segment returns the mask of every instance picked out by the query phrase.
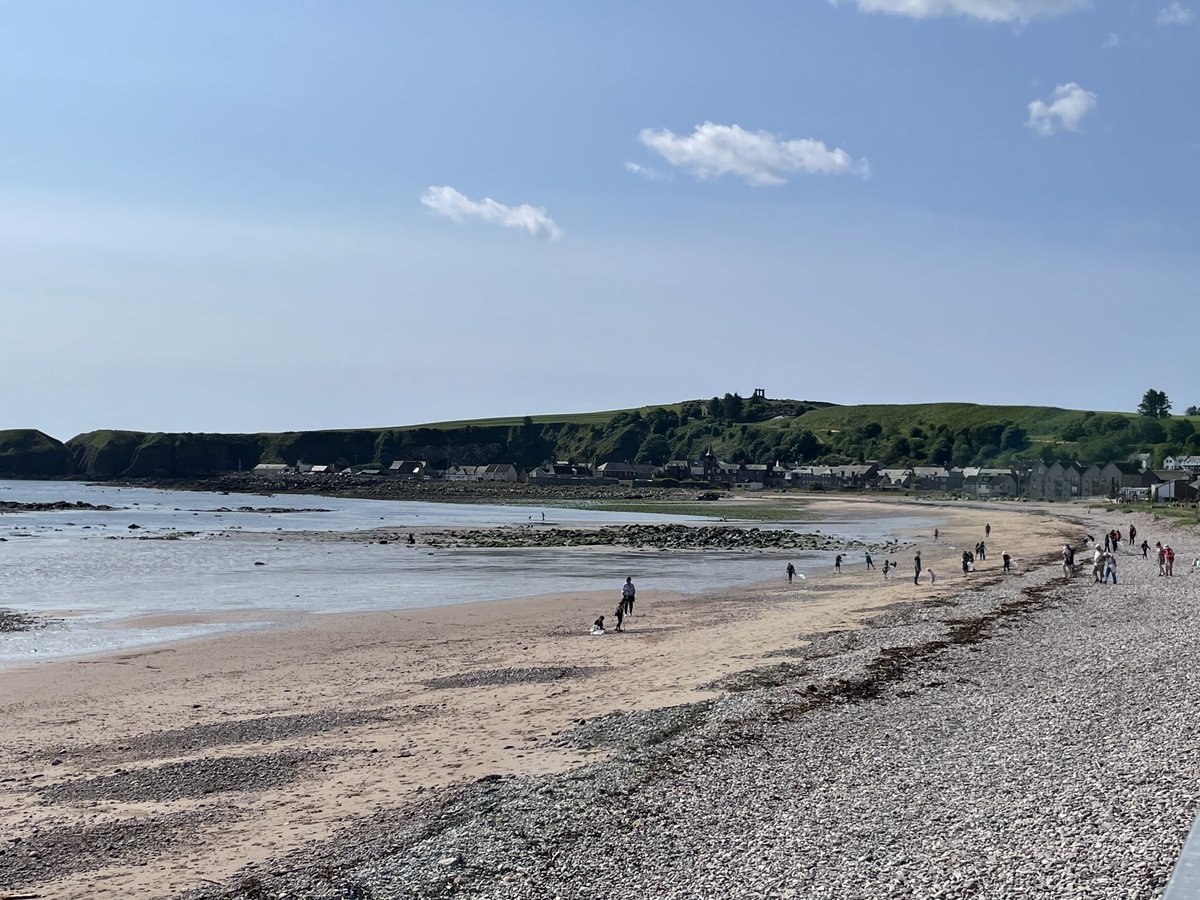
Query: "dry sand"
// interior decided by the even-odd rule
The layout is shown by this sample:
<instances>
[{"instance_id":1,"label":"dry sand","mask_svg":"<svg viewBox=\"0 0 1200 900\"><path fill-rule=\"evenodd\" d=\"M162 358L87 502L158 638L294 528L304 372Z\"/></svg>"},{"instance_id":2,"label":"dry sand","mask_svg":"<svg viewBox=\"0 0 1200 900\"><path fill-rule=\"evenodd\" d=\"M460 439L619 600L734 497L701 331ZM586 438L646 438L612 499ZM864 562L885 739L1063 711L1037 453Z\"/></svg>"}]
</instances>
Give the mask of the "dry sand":
<instances>
[{"instance_id":1,"label":"dry sand","mask_svg":"<svg viewBox=\"0 0 1200 900\"><path fill-rule=\"evenodd\" d=\"M707 695L698 689L720 676L762 665L771 652L798 645L807 633L854 627L867 613L887 604L952 594L964 587L958 557L992 526L988 560L979 564L980 575L997 572L1005 549L1021 564L1053 553L1065 533L1078 537L1080 529L1024 505L937 506L943 537L910 536L939 581L912 585L912 551L897 556L898 577L885 582L879 569L866 573L861 556L847 557L840 577L830 571L787 586L781 572L765 571L762 585L699 596L660 593L642 583L627 634L590 637L586 629L598 613L612 613L624 573L614 573L613 591L381 613L291 618L268 630L241 632L148 649L5 670L0 677L0 784L0 835L29 837L153 815L194 814L199 827L187 840L91 862L78 872L20 887L45 898L163 897L327 836L338 826L383 807L398 807L430 788L495 775L555 772L586 763L587 753L550 746L552 735L584 719L623 709L646 709L695 701ZM51 799L46 790L89 778L150 770L165 763L253 755L269 761L301 749L331 754L262 790L222 792L175 799L104 799ZM873 516L881 506L865 501L817 501L816 512ZM508 682L447 687L426 681L487 671ZM273 717L316 714L316 724L290 735L259 726L300 721ZM206 741L204 727L247 721L243 737ZM134 737L158 735L142 753ZM908 504L905 513L932 507Z\"/></svg>"}]
</instances>

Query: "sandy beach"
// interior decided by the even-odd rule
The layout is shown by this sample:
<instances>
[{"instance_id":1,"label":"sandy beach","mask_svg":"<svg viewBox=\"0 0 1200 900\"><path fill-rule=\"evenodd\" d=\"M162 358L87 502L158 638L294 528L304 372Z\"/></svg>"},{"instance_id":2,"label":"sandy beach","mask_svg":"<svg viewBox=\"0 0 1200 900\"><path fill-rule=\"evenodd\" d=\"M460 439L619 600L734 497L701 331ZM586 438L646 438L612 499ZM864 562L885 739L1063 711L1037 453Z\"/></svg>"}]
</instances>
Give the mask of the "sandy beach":
<instances>
[{"instance_id":1,"label":"sandy beach","mask_svg":"<svg viewBox=\"0 0 1200 900\"><path fill-rule=\"evenodd\" d=\"M614 572L613 590L363 615L281 616L277 626L105 656L56 661L4 671L0 699L0 833L11 837L0 862L0 883L37 897L74 898L160 897L223 882L253 863L265 865L372 815L436 796L438 789L502 778L570 772L610 753L558 740L568 730L614 713L672 707L718 696L736 673L757 670L805 644L809 635L850 630L889 606L951 599L1001 579L1001 551L1017 560L1013 581L1046 562L1066 537L1078 542L1086 526L1013 504L982 507L952 504L937 509L945 524L938 542L929 535L908 535L913 546L896 555L897 576L885 582L880 570L866 571L862 556L847 556L842 570L787 584L781 571L765 571L759 586L702 595L668 594L642 582L627 634L587 635L595 615L611 613L625 572ZM992 525L988 556L966 580L959 569L959 553L983 537L985 523ZM871 502L822 501L823 511L868 516L879 509ZM937 584L912 581L912 547L938 575Z\"/></svg>"}]
</instances>

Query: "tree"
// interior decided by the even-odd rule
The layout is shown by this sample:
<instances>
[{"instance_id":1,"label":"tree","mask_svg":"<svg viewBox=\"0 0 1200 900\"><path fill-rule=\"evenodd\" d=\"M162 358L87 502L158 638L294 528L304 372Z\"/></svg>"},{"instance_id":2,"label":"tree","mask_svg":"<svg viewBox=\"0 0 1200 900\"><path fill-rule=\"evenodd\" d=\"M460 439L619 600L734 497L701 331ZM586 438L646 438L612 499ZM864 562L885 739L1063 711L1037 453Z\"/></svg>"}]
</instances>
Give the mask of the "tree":
<instances>
[{"instance_id":1,"label":"tree","mask_svg":"<svg viewBox=\"0 0 1200 900\"><path fill-rule=\"evenodd\" d=\"M1180 418L1172 421L1168 430L1171 440L1180 444L1185 444L1195 433L1195 426L1187 419Z\"/></svg>"},{"instance_id":2,"label":"tree","mask_svg":"<svg viewBox=\"0 0 1200 900\"><path fill-rule=\"evenodd\" d=\"M723 407L724 417L731 422L737 422L741 420L744 409L743 397L742 399L738 393L727 393L724 398L722 403Z\"/></svg>"},{"instance_id":3,"label":"tree","mask_svg":"<svg viewBox=\"0 0 1200 900\"><path fill-rule=\"evenodd\" d=\"M1169 416L1171 407L1168 397L1164 392L1149 388L1145 393L1138 408L1139 414L1153 418L1164 418Z\"/></svg>"},{"instance_id":4,"label":"tree","mask_svg":"<svg viewBox=\"0 0 1200 900\"><path fill-rule=\"evenodd\" d=\"M1000 445L1003 450L1022 450L1029 444L1025 430L1015 424L1011 424L1004 429L1001 436Z\"/></svg>"},{"instance_id":5,"label":"tree","mask_svg":"<svg viewBox=\"0 0 1200 900\"><path fill-rule=\"evenodd\" d=\"M956 466L964 466L969 464L974 454L974 450L971 443L966 435L959 435L953 442L951 454L949 461ZM940 464L944 464L944 460L940 456L934 460Z\"/></svg>"},{"instance_id":6,"label":"tree","mask_svg":"<svg viewBox=\"0 0 1200 900\"><path fill-rule=\"evenodd\" d=\"M1137 439L1148 444L1155 444L1160 443L1166 440L1166 431L1157 419L1145 419L1138 422L1135 432Z\"/></svg>"},{"instance_id":7,"label":"tree","mask_svg":"<svg viewBox=\"0 0 1200 900\"><path fill-rule=\"evenodd\" d=\"M822 443L811 430L803 429L789 441L788 448L792 457L796 460L801 462L813 459L819 455L822 449Z\"/></svg>"},{"instance_id":8,"label":"tree","mask_svg":"<svg viewBox=\"0 0 1200 900\"><path fill-rule=\"evenodd\" d=\"M1200 406L1193 405L1186 408L1185 415L1190 416L1200 416Z\"/></svg>"},{"instance_id":9,"label":"tree","mask_svg":"<svg viewBox=\"0 0 1200 900\"><path fill-rule=\"evenodd\" d=\"M634 461L642 464L661 465L668 460L671 450L670 444L663 435L654 433L648 436L643 442Z\"/></svg>"}]
</instances>

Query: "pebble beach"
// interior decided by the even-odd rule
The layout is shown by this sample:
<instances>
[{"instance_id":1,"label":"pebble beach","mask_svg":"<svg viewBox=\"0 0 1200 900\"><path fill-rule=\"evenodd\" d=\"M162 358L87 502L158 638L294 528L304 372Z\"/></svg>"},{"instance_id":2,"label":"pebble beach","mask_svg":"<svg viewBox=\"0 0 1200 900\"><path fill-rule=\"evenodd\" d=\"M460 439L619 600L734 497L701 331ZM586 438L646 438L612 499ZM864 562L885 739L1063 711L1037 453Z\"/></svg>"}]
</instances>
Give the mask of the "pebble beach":
<instances>
[{"instance_id":1,"label":"pebble beach","mask_svg":"<svg viewBox=\"0 0 1200 900\"><path fill-rule=\"evenodd\" d=\"M74 708L45 675L64 662L13 677L3 702L6 798L0 808L8 839L0 858L0 883L44 897L328 898L969 897L1159 897L1197 810L1200 776L1200 578L1188 564L1200 551L1195 530L1135 516L1140 535L1172 543L1179 557L1174 578L1159 578L1154 563L1122 550L1119 585L1097 585L1086 572L1064 581L1055 549L1117 525L1079 508L1016 512L953 510L942 545L911 539L940 574L936 586L912 584L909 553L892 582L867 572L701 597L647 594L627 636L587 638L575 626L601 598L497 604L524 638L514 647L481 605L396 618L352 617L331 629L277 635L273 649L254 633L90 664L96 678ZM966 579L953 570L963 537L981 532L985 515L994 528L988 560ZM998 571L1001 546L1019 559L1013 576Z\"/></svg>"}]
</instances>

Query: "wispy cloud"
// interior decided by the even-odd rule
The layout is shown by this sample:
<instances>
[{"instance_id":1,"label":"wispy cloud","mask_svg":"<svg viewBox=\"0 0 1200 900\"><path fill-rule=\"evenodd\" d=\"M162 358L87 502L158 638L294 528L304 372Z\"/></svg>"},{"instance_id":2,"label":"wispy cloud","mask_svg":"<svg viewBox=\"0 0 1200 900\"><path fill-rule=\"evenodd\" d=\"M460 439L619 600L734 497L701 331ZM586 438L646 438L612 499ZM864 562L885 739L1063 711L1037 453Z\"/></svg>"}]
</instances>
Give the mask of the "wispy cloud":
<instances>
[{"instance_id":1,"label":"wispy cloud","mask_svg":"<svg viewBox=\"0 0 1200 900\"><path fill-rule=\"evenodd\" d=\"M1101 45L1101 49L1111 49L1119 47L1121 42L1118 34L1111 32L1107 34L1107 35Z\"/></svg>"},{"instance_id":2,"label":"wispy cloud","mask_svg":"<svg viewBox=\"0 0 1200 900\"><path fill-rule=\"evenodd\" d=\"M643 165L635 162L625 162L625 170L647 180L654 181L661 181L670 180L670 174L662 172L652 167Z\"/></svg>"},{"instance_id":3,"label":"wispy cloud","mask_svg":"<svg viewBox=\"0 0 1200 900\"><path fill-rule=\"evenodd\" d=\"M1196 19L1194 11L1178 2L1173 2L1161 9L1156 18L1156 24L1162 27L1191 25Z\"/></svg>"},{"instance_id":4,"label":"wispy cloud","mask_svg":"<svg viewBox=\"0 0 1200 900\"><path fill-rule=\"evenodd\" d=\"M1089 7L1091 0L853 0L858 9L865 12L873 12L905 16L918 19L953 16L965 17L984 21L1025 24L1036 19L1055 17ZM840 0L829 0L830 4L837 5Z\"/></svg>"},{"instance_id":5,"label":"wispy cloud","mask_svg":"<svg viewBox=\"0 0 1200 900\"><path fill-rule=\"evenodd\" d=\"M1080 124L1086 115L1096 108L1098 101L1097 94L1086 90L1073 82L1056 87L1048 102L1040 100L1036 100L1028 104L1029 118L1026 125L1044 136L1049 136L1060 130L1076 132L1081 131Z\"/></svg>"},{"instance_id":6,"label":"wispy cloud","mask_svg":"<svg viewBox=\"0 0 1200 900\"><path fill-rule=\"evenodd\" d=\"M645 129L638 134L640 141L672 165L690 172L696 178L705 179L727 174L735 175L756 186L783 184L792 173L824 174L854 174L865 178L870 174L867 160L854 160L845 150L827 147L823 142L813 139L783 140L766 131L747 131L737 125L722 125L706 122L695 127L691 135L678 135L668 129Z\"/></svg>"},{"instance_id":7,"label":"wispy cloud","mask_svg":"<svg viewBox=\"0 0 1200 900\"><path fill-rule=\"evenodd\" d=\"M431 186L421 195L420 202L436 212L458 222L474 219L526 231L532 236L558 240L562 235L562 231L543 208L524 204L517 206L507 206L487 197L480 201L473 201L450 186Z\"/></svg>"}]
</instances>

